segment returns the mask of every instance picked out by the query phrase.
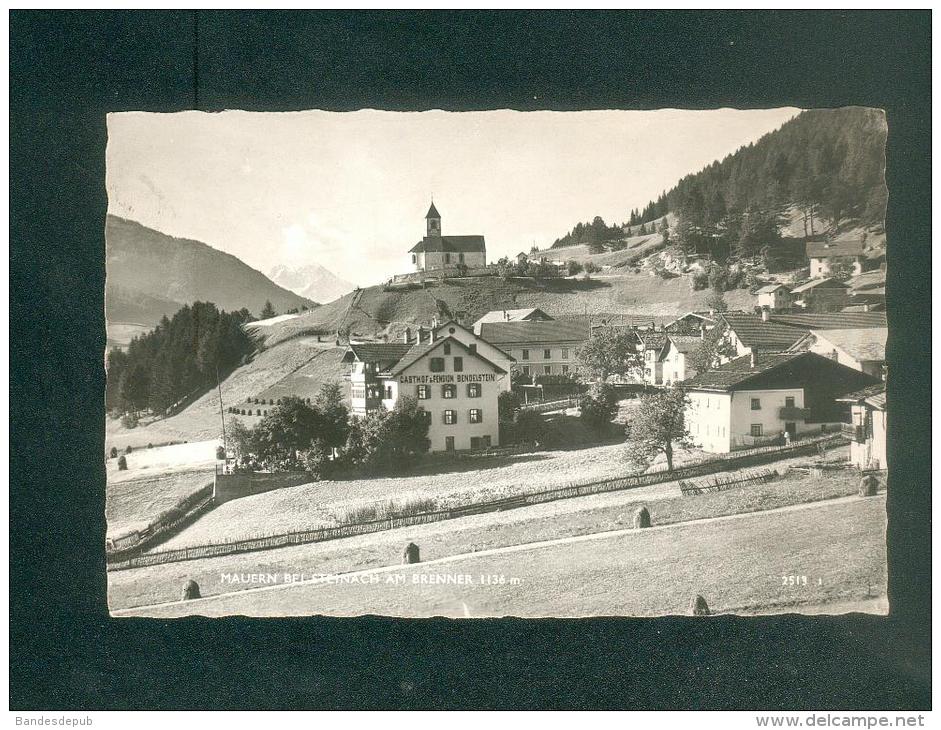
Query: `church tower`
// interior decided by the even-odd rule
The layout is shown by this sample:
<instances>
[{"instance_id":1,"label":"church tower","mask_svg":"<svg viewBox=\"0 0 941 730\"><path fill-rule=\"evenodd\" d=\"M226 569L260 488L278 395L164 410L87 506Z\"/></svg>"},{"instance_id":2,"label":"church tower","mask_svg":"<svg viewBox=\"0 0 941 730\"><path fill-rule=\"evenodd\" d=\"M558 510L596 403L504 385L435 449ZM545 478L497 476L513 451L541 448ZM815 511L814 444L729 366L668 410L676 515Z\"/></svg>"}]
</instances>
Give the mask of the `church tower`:
<instances>
[{"instance_id":1,"label":"church tower","mask_svg":"<svg viewBox=\"0 0 941 730\"><path fill-rule=\"evenodd\" d=\"M434 204L433 200L426 216L426 229L428 237L441 237L441 217Z\"/></svg>"}]
</instances>

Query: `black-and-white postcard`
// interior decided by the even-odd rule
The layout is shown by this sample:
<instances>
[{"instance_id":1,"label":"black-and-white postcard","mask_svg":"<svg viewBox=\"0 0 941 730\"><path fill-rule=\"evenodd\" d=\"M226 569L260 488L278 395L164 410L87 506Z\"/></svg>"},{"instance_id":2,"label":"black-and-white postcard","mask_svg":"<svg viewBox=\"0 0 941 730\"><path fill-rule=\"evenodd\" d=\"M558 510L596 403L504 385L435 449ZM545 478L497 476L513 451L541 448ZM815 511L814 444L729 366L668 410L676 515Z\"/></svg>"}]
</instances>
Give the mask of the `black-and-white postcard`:
<instances>
[{"instance_id":1,"label":"black-and-white postcard","mask_svg":"<svg viewBox=\"0 0 941 730\"><path fill-rule=\"evenodd\" d=\"M114 113L108 116L106 263L107 370L106 418L108 602L113 616L377 614L404 617L557 617L886 612L887 376L885 114L877 108L824 109L481 112Z\"/></svg>"}]
</instances>

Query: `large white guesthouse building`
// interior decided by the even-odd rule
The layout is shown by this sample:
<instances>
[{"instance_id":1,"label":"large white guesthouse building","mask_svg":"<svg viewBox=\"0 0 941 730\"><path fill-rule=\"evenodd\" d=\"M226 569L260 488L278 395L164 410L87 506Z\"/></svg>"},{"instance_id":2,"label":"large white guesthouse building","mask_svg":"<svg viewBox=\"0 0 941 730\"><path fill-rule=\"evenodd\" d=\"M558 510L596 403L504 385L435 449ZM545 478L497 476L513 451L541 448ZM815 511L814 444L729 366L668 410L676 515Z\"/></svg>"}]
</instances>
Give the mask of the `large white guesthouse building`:
<instances>
[{"instance_id":1,"label":"large white guesthouse building","mask_svg":"<svg viewBox=\"0 0 941 730\"><path fill-rule=\"evenodd\" d=\"M510 388L509 366L513 359L454 321L430 330L427 339L396 343L350 343L343 360L350 365L351 411L354 416L362 417L379 409L392 410L400 397L413 397L428 414L431 451L479 450L499 445L498 397L500 392Z\"/></svg>"}]
</instances>

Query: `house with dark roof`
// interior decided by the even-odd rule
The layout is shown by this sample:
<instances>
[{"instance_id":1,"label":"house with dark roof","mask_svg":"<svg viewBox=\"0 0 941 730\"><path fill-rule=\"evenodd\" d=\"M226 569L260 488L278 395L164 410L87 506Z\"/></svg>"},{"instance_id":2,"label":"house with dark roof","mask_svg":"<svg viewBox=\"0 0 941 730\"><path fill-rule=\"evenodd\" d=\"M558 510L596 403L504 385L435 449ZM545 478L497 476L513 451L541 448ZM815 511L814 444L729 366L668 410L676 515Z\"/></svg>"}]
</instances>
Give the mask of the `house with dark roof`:
<instances>
[{"instance_id":1,"label":"house with dark roof","mask_svg":"<svg viewBox=\"0 0 941 730\"><path fill-rule=\"evenodd\" d=\"M849 287L844 283L834 278L827 277L810 280L793 287L789 296L793 307L805 309L815 309L819 311L838 311L850 303Z\"/></svg>"},{"instance_id":2,"label":"house with dark roof","mask_svg":"<svg viewBox=\"0 0 941 730\"><path fill-rule=\"evenodd\" d=\"M426 235L409 252L409 263L411 272L446 271L455 271L465 265L468 269L486 267L486 247L483 235L443 235L440 214L432 201L426 216Z\"/></svg>"},{"instance_id":3,"label":"house with dark roof","mask_svg":"<svg viewBox=\"0 0 941 730\"><path fill-rule=\"evenodd\" d=\"M863 271L863 264L865 260L865 242L861 240L847 240L843 241L808 242L806 246L806 254L810 262L810 278L820 278L830 276L838 266L845 267L852 276L859 276Z\"/></svg>"},{"instance_id":4,"label":"house with dark roof","mask_svg":"<svg viewBox=\"0 0 941 730\"><path fill-rule=\"evenodd\" d=\"M401 397L414 397L429 419L429 436L432 451L477 450L499 445L498 404L499 393L508 388L510 375L506 368L483 354L485 342L469 341L470 330L464 328L459 339L456 322L442 325L445 336L433 336L424 342L380 343L350 343L342 361L350 366L347 377L350 384L351 412L354 417L363 417L373 412L393 409Z\"/></svg>"},{"instance_id":5,"label":"house with dark roof","mask_svg":"<svg viewBox=\"0 0 941 730\"><path fill-rule=\"evenodd\" d=\"M734 359L717 368L699 374L683 383L688 399L685 414L686 427L694 443L706 451L720 453L793 439L830 430L839 430L847 417L847 405L837 400L843 395L879 382L876 378L811 352L753 354Z\"/></svg>"},{"instance_id":6,"label":"house with dark roof","mask_svg":"<svg viewBox=\"0 0 941 730\"><path fill-rule=\"evenodd\" d=\"M728 312L718 315L721 324L724 328L724 348L732 352L738 357L760 352L782 352L787 350L805 334L805 329L786 325L771 320L769 313L765 310L759 315L743 312Z\"/></svg>"},{"instance_id":7,"label":"house with dark roof","mask_svg":"<svg viewBox=\"0 0 941 730\"><path fill-rule=\"evenodd\" d=\"M885 350L887 338L887 327L882 327L831 329L810 330L789 349L796 351L812 351L848 366L874 376L881 378L885 364Z\"/></svg>"},{"instance_id":8,"label":"house with dark roof","mask_svg":"<svg viewBox=\"0 0 941 730\"><path fill-rule=\"evenodd\" d=\"M661 330L646 330L636 329L633 334L637 344L637 349L642 355L642 375L644 382L653 385L663 385L663 362L660 358L661 351L667 343L667 333Z\"/></svg>"},{"instance_id":9,"label":"house with dark roof","mask_svg":"<svg viewBox=\"0 0 941 730\"><path fill-rule=\"evenodd\" d=\"M532 320L501 322L481 322L479 337L514 357L514 369L528 376L555 375L574 375L576 371L576 351L590 338L590 320L586 317L574 317L558 320Z\"/></svg>"},{"instance_id":10,"label":"house with dark roof","mask_svg":"<svg viewBox=\"0 0 941 730\"><path fill-rule=\"evenodd\" d=\"M850 416L844 432L850 439L850 461L860 469L887 469L887 444L886 440L887 420L887 402L885 381L846 395L837 400L850 405Z\"/></svg>"},{"instance_id":11,"label":"house with dark roof","mask_svg":"<svg viewBox=\"0 0 941 730\"><path fill-rule=\"evenodd\" d=\"M671 333L682 334L696 334L705 331L711 330L717 323L717 316L715 312L711 311L692 311L665 323L664 330Z\"/></svg>"}]
</instances>

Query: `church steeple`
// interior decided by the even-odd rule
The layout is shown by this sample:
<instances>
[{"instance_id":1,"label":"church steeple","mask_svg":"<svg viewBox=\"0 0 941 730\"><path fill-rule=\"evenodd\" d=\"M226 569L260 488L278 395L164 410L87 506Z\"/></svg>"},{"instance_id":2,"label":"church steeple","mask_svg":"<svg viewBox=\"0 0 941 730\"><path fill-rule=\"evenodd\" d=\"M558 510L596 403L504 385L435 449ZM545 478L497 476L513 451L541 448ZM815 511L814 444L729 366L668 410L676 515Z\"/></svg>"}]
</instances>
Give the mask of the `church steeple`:
<instances>
[{"instance_id":1,"label":"church steeple","mask_svg":"<svg viewBox=\"0 0 941 730\"><path fill-rule=\"evenodd\" d=\"M430 207L425 217L426 219L426 228L427 236L441 236L441 217L432 200Z\"/></svg>"}]
</instances>

